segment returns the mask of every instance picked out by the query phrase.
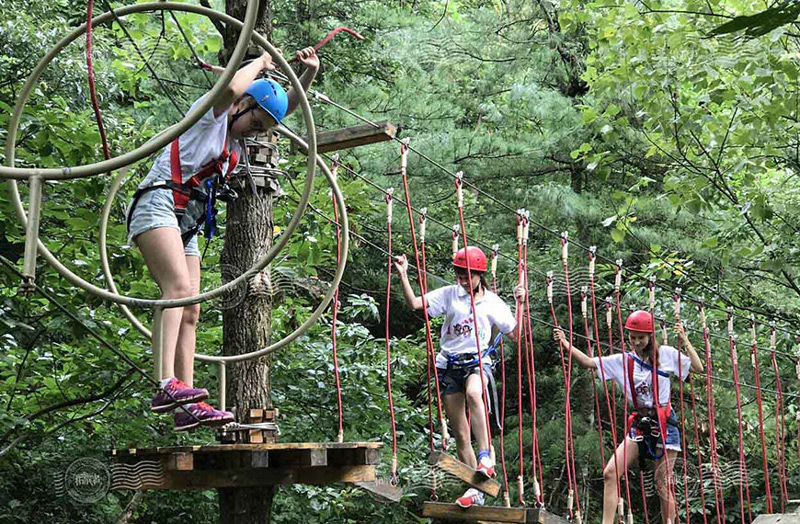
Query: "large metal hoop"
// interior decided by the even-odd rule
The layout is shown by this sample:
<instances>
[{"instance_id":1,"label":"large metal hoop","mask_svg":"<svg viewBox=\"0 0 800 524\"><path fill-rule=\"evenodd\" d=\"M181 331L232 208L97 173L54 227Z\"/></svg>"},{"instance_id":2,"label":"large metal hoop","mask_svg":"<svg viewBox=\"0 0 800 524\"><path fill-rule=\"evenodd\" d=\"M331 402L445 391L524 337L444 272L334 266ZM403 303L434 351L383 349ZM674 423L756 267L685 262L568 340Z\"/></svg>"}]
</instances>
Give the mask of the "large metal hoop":
<instances>
[{"instance_id":1,"label":"large metal hoop","mask_svg":"<svg viewBox=\"0 0 800 524\"><path fill-rule=\"evenodd\" d=\"M289 223L278 240L256 264L247 271L233 280L215 289L190 297L169 300L142 299L118 294L96 286L78 276L58 261L40 240L37 240L38 250L48 263L72 284L109 301L135 307L168 308L192 305L217 297L238 286L266 267L285 246L302 218L312 191L317 160L315 128L310 106L304 90L297 77L281 54L262 36L257 33L247 34L248 26L228 15L198 5L166 2L144 4L137 4L114 10L118 16L139 12L172 10L198 13L242 30L237 47L244 47L236 58L240 60L250 36L259 45L268 51L287 76L294 89L300 96L300 102L308 135L307 171L304 188L297 207ZM15 180L9 181L12 202L23 225L27 225L27 218L21 202L19 191ZM14 161L14 146L16 130L10 128L8 154L8 160L12 165ZM112 18L113 14L109 12L96 18L94 23L101 23ZM246 22L255 8L256 0L251 0L248 5ZM19 112L24 108L23 92L20 96ZM63 41L71 41L78 37L80 32ZM54 53L50 53L45 59L53 60ZM87 29L85 23L77 32ZM255 21L250 20L250 31ZM218 81L214 89L220 85Z\"/></svg>"},{"instance_id":2,"label":"large metal hoop","mask_svg":"<svg viewBox=\"0 0 800 524\"><path fill-rule=\"evenodd\" d=\"M206 362L234 362L248 360L269 354L291 343L310 329L319 319L332 301L343 276L349 251L349 222L344 197L336 180L322 158L318 157L317 164L331 187L337 207L340 211L340 219L342 230L342 239L340 263L337 265L333 280L320 303L304 323L282 339L264 348L240 355L222 356L195 354L195 359ZM104 274L110 290L116 289L113 277L109 267L106 246L106 235L111 205L126 174L120 172L115 179L108 193L101 220L101 260ZM152 334L135 316L124 304L118 304L125 315L135 328L149 340L153 339ZM307 149L308 145L302 138L282 126L276 130L289 138L302 149Z\"/></svg>"}]
</instances>

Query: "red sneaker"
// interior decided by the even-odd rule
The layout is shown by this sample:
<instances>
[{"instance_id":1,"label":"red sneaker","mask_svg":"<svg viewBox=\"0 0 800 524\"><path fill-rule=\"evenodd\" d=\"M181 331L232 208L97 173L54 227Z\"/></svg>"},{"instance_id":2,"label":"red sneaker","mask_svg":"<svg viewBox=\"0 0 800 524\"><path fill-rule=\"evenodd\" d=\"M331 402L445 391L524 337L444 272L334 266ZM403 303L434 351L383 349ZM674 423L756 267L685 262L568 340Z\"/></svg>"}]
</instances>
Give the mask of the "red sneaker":
<instances>
[{"instance_id":1,"label":"red sneaker","mask_svg":"<svg viewBox=\"0 0 800 524\"><path fill-rule=\"evenodd\" d=\"M485 494L482 492L474 488L470 488L465 492L463 496L456 500L456 504L463 508L468 508L474 505L484 505L485 501Z\"/></svg>"},{"instance_id":2,"label":"red sneaker","mask_svg":"<svg viewBox=\"0 0 800 524\"><path fill-rule=\"evenodd\" d=\"M490 479L496 477L496 472L494 463L489 456L482 458L477 466L476 471L481 474Z\"/></svg>"}]
</instances>

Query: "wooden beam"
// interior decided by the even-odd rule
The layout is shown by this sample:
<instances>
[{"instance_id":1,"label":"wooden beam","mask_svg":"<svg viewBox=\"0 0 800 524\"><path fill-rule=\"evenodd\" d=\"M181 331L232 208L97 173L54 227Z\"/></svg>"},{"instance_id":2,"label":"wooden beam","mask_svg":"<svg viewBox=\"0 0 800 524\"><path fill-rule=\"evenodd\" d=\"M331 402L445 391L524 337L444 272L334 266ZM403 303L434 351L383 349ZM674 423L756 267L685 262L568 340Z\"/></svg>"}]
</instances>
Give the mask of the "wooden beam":
<instances>
[{"instance_id":1,"label":"wooden beam","mask_svg":"<svg viewBox=\"0 0 800 524\"><path fill-rule=\"evenodd\" d=\"M501 485L496 481L492 479L487 479L484 475L480 474L474 469L459 461L443 452L435 451L429 457L429 464L434 465L446 472L457 477L470 486L494 497L498 496L501 490Z\"/></svg>"},{"instance_id":2,"label":"wooden beam","mask_svg":"<svg viewBox=\"0 0 800 524\"><path fill-rule=\"evenodd\" d=\"M526 524L538 522L538 510L525 508L509 508L497 506L473 506L466 509L454 504L431 502L424 502L422 516L430 518L448 520L475 521L483 521Z\"/></svg>"},{"instance_id":3,"label":"wooden beam","mask_svg":"<svg viewBox=\"0 0 800 524\"><path fill-rule=\"evenodd\" d=\"M210 453L229 451L253 451L257 450L268 451L272 450L317 449L353 449L360 448L379 449L383 447L382 442L345 442L341 443L333 442L290 442L255 444L225 444L202 446L198 445L192 446L184 446L117 449L111 451L111 455L115 457L150 455L159 454L169 454L179 452Z\"/></svg>"},{"instance_id":4,"label":"wooden beam","mask_svg":"<svg viewBox=\"0 0 800 524\"><path fill-rule=\"evenodd\" d=\"M386 121L376 123L378 127L366 124L330 131L319 133L317 135L317 151L321 153L336 151L355 147L365 145L387 141L395 138L397 130L393 123Z\"/></svg>"},{"instance_id":5,"label":"wooden beam","mask_svg":"<svg viewBox=\"0 0 800 524\"><path fill-rule=\"evenodd\" d=\"M375 466L353 466L349 467L268 468L252 469L173 471L167 471L159 484L143 486L143 490L173 490L196 489L203 490L219 488L269 486L281 484L300 484L321 485L341 482L350 483L375 481Z\"/></svg>"},{"instance_id":6,"label":"wooden beam","mask_svg":"<svg viewBox=\"0 0 800 524\"><path fill-rule=\"evenodd\" d=\"M394 486L384 481L375 481L365 482L354 482L355 485L383 499L393 502L400 502L404 493L402 489L398 486Z\"/></svg>"}]
</instances>

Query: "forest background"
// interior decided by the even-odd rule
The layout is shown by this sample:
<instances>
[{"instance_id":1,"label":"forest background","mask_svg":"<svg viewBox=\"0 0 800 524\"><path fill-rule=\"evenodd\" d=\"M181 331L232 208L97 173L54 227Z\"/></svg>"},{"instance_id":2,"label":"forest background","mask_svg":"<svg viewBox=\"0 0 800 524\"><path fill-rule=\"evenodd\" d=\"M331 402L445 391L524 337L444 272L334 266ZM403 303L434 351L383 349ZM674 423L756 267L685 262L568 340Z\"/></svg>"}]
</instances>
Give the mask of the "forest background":
<instances>
[{"instance_id":1,"label":"forest background","mask_svg":"<svg viewBox=\"0 0 800 524\"><path fill-rule=\"evenodd\" d=\"M756 1L599 2L494 0L396 1L270 1L274 43L287 53L315 42L344 23L366 36L365 42L337 39L321 52L323 66L314 88L368 119L395 121L412 146L498 200L467 190L467 231L474 241L500 245L499 286L506 298L516 279L515 215L496 201L532 212L530 257L540 441L548 507L563 513L566 503L563 438L564 387L558 350L551 340L543 274L560 268L559 231L584 246L598 245L598 296L603 299L613 291L614 259L624 259L623 307L645 306L648 278L657 277L657 313L670 319L674 287L706 301L712 339L718 438L725 462L736 464L738 430L725 325L725 308L735 304L742 382L754 383L749 357L749 314L757 315L759 346L768 346L768 320L778 320L779 368L787 401L789 492L800 488L794 427L797 410L794 331L800 327L797 232L800 159L799 41L793 13L750 34L711 36L712 31L735 16L757 13L768 6ZM211 442L211 433L172 434L170 420L148 414L149 385L84 330L87 325L145 369L151 367L148 347L113 306L68 286L52 269L39 267L39 285L81 319L73 320L40 295L24 300L15 295L19 278L6 266L0 276L0 522L116 522L124 515L132 522L217 522L215 492L112 493L90 506L53 494L53 479L76 457L101 457L112 447ZM381 194L362 180L342 172L340 179L356 234L342 290L339 336L346 440L390 440L384 354L386 255L370 244L386 248L385 207ZM390 329L401 473L408 496L399 505L380 502L361 490L343 486L283 486L274 500L272 522L417 522L421 502L429 497L425 352L421 318L405 310L395 277ZM16 152L18 165L56 166L81 164L101 159L99 140L88 98L83 42L70 46L47 70L26 111ZM115 154L132 149L180 117L118 25L95 32L95 66L105 119ZM275 356L272 371L273 400L281 410L284 441L330 441L337 435L329 315L306 336ZM85 5L64 0L2 0L0 11L0 141L17 93L37 61L67 30L85 20ZM324 217L311 211L272 270L278 285L272 318L273 338L289 332L314 307L335 266L335 229ZM42 230L46 245L85 278L103 282L97 243L100 211L110 179L104 177L47 185ZM125 24L184 112L208 87L173 19L150 14L127 17ZM432 288L450 282L451 225L457 220L452 176L412 153L409 166L412 201L449 227L429 223L427 243ZM590 374L576 370L572 388L576 459L587 521L598 522L602 483ZM158 294L137 251L126 245L124 209L136 183L129 182L114 204L109 240L112 266L122 291L139 296ZM386 143L345 152L343 162L381 187L399 186L399 144ZM752 389L742 389L753 510L764 510L757 412ZM178 17L200 55L214 64L223 42L212 22L184 13ZM0 255L21 268L22 232L6 195L0 196ZM286 196L276 200L276 235L293 209L304 158L282 145L288 175L280 181ZM197 347L212 354L222 339L221 313L211 304L203 309ZM351 115L312 100L316 122L321 131L359 124ZM574 313L579 318L579 290L587 279L588 254L574 245L570 251ZM516 395L509 393L506 445L510 471L516 471ZM396 211L394 252L412 250L406 216ZM211 245L204 262L207 288L219 281L219 242ZM689 301L684 315L696 346L703 347L696 308ZM311 204L330 216L330 198L321 181ZM215 391L216 371L199 363L197 381ZM562 323L567 317L563 278L556 281L556 302ZM516 384L516 348L508 346L506 366L509 384ZM727 488L729 515L738 516L738 487ZM699 418L707 420L705 397L698 385ZM456 496L461 486L450 481L439 496ZM775 417L765 417L766 434L775 435ZM775 388L774 375L764 371L763 387ZM765 394L766 413L774 413L774 395ZM132 172L140 180L149 165L142 161ZM696 518L704 511L695 496L690 509ZM707 426L702 426L701 444L707 457ZM389 453L385 451L381 475L387 475ZM769 356L761 353L762 368L770 371ZM529 451L530 430L522 434Z\"/></svg>"}]
</instances>

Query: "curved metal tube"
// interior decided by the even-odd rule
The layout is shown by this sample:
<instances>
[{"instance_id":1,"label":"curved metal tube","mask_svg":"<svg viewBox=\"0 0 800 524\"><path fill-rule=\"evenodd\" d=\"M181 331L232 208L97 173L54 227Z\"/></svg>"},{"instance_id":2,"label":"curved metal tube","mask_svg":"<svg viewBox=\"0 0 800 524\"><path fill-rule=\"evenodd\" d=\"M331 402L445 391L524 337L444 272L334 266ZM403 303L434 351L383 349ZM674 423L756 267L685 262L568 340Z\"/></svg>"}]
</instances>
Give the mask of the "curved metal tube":
<instances>
[{"instance_id":1,"label":"curved metal tube","mask_svg":"<svg viewBox=\"0 0 800 524\"><path fill-rule=\"evenodd\" d=\"M260 357L275 351L292 342L305 333L321 316L327 308L334 297L335 291L341 281L345 268L349 250L349 222L344 197L338 184L328 167L322 159L318 157L317 164L324 175L333 192L337 207L340 211L340 218L342 230L342 242L341 263L337 266L332 283L321 302L308 319L299 327L282 339L262 349L240 355L228 356L219 356L199 354L195 355L195 359L206 362L233 362L247 360ZM108 193L101 220L100 244L101 248L101 261L104 274L110 289L117 291L108 261L106 235L111 205L124 179L125 173L121 172L115 179ZM153 338L152 334L133 314L124 304L118 304L127 318L139 332L149 339ZM276 130L289 138L303 150L307 150L308 145L303 139L282 126Z\"/></svg>"},{"instance_id":2,"label":"curved metal tube","mask_svg":"<svg viewBox=\"0 0 800 524\"><path fill-rule=\"evenodd\" d=\"M300 94L300 103L309 137L307 171L304 188L298 205L289 223L278 240L256 264L237 278L218 288L190 297L166 300L143 299L125 296L96 286L81 278L59 262L41 241L37 241L39 253L66 279L72 284L109 301L127 306L168 308L188 306L206 301L219 296L239 285L266 267L285 246L302 218L312 191L317 160L315 128L310 106L304 90L297 77L281 54L262 36L257 33L252 33L252 39L259 45L267 50L286 74L293 88ZM237 50L252 23L248 28L240 21L226 14L191 4L160 2L155 4L138 4L115 10L118 15L144 11L172 10L196 12L243 30L237 45ZM16 181L9 181L12 201L23 225L28 222L20 197ZM9 139L11 144L8 159L12 165L16 130L12 136L10 128ZM250 0L246 20L250 17L257 1ZM102 21L112 17L111 13L105 13L96 19Z\"/></svg>"},{"instance_id":3,"label":"curved metal tube","mask_svg":"<svg viewBox=\"0 0 800 524\"><path fill-rule=\"evenodd\" d=\"M253 33L259 0L249 0L243 28L231 57L229 64L209 93L208 97L177 123L134 150L108 160L76 167L48 168L14 168L15 153L19 122L30 94L35 87L41 75L46 68L64 48L87 31L87 23L83 24L57 43L39 62L24 85L17 99L8 127L8 136L5 151L8 166L0 166L0 178L5 179L25 180L33 176L40 176L44 180L60 180L87 177L116 170L148 156L162 148L191 127L210 109L228 86L245 54ZM156 3L135 4L104 13L93 19L92 27L114 20L114 13L120 17L135 13L163 10L191 12L208 16L212 13L220 14L214 10L187 3L160 2Z\"/></svg>"}]
</instances>

